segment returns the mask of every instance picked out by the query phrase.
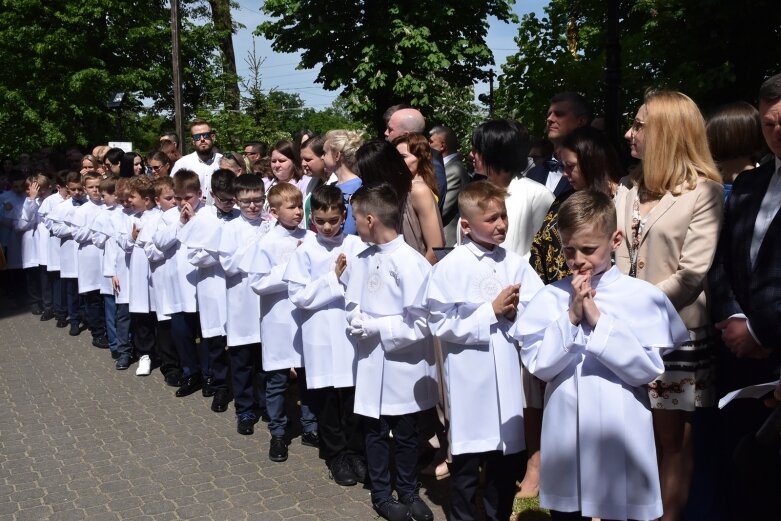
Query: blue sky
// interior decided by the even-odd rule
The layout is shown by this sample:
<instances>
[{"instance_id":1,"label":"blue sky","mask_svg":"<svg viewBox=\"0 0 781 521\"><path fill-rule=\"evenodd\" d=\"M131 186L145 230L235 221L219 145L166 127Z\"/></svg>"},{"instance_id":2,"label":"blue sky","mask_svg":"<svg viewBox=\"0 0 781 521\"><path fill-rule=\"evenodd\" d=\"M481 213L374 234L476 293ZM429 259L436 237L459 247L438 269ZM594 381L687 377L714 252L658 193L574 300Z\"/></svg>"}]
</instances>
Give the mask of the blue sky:
<instances>
[{"instance_id":1,"label":"blue sky","mask_svg":"<svg viewBox=\"0 0 781 521\"><path fill-rule=\"evenodd\" d=\"M261 83L264 90L277 89L300 94L307 106L319 109L329 106L339 91L326 91L314 82L318 70L295 70L299 60L299 54L283 54L272 52L269 41L255 36L255 44L257 56L265 59L262 69ZM259 11L264 0L240 0L239 7L232 10L234 20L246 26L234 36L234 45L239 75L245 75L249 72L245 60L252 47L252 32L264 18ZM498 73L507 56L516 52L513 38L517 35L517 25L492 20L486 41L493 52L496 65L495 70ZM534 12L541 16L543 7L548 4L548 0L517 0L513 10L519 17L525 13ZM488 90L487 84L477 84L476 89L478 94Z\"/></svg>"}]
</instances>

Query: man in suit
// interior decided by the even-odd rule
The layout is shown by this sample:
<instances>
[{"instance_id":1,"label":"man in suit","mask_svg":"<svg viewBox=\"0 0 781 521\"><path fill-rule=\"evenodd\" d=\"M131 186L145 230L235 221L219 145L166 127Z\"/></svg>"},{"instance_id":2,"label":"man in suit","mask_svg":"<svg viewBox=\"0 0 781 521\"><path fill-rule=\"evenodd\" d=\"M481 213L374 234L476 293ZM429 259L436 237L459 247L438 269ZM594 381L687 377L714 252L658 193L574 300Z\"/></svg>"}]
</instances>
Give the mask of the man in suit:
<instances>
[{"instance_id":1,"label":"man in suit","mask_svg":"<svg viewBox=\"0 0 781 521\"><path fill-rule=\"evenodd\" d=\"M556 197L572 189L568 180L563 175L563 166L556 157L558 147L567 135L577 128L590 124L592 117L590 105L584 97L574 92L561 92L551 98L546 120L547 132L547 138L554 146L554 155L528 172L527 177L544 185L552 191Z\"/></svg>"},{"instance_id":2,"label":"man in suit","mask_svg":"<svg viewBox=\"0 0 781 521\"><path fill-rule=\"evenodd\" d=\"M726 205L724 222L714 263L709 275L711 314L724 346L719 353L718 388L721 394L745 386L777 380L781 363L781 215L778 210L781 206L781 73L763 82L759 94L759 109L764 137L773 157L756 169L742 173L735 180L731 197ZM778 449L767 453L757 450L752 437L771 412L758 400L736 400L722 410L720 457L725 468L721 478L725 489L721 495L729 501L729 512L732 519L780 519L781 507L777 493L780 487ZM732 465L733 452L738 464Z\"/></svg>"},{"instance_id":3,"label":"man in suit","mask_svg":"<svg viewBox=\"0 0 781 521\"><path fill-rule=\"evenodd\" d=\"M386 129L384 135L387 141L392 142L395 138L411 133L418 133L423 134L425 131L425 119L420 111L405 105L396 105L391 107L385 112L386 122ZM439 195L447 193L447 177L441 154L437 150L432 150L432 157ZM439 207L441 213L444 197L440 197Z\"/></svg>"},{"instance_id":4,"label":"man in suit","mask_svg":"<svg viewBox=\"0 0 781 521\"><path fill-rule=\"evenodd\" d=\"M446 246L454 246L457 241L457 231L459 218L458 203L458 196L461 190L469 181L469 175L458 151L458 140L453 130L445 126L436 126L429 131L429 142L432 149L438 151L443 159L447 181L447 190L441 199L441 210Z\"/></svg>"}]
</instances>

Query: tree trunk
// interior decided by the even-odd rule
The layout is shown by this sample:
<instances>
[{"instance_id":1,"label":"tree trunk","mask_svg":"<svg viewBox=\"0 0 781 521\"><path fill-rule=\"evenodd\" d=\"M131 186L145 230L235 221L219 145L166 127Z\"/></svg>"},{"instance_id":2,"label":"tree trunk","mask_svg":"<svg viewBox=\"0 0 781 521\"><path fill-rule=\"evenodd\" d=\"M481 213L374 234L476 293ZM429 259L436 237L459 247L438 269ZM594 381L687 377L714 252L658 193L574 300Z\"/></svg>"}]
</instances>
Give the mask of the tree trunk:
<instances>
[{"instance_id":1,"label":"tree trunk","mask_svg":"<svg viewBox=\"0 0 781 521\"><path fill-rule=\"evenodd\" d=\"M224 107L229 110L240 111L240 93L239 88L235 54L232 40L233 30L232 20L229 0L208 0L211 7L213 24L218 35L218 42L221 53L223 68L223 80L225 83L225 92Z\"/></svg>"}]
</instances>

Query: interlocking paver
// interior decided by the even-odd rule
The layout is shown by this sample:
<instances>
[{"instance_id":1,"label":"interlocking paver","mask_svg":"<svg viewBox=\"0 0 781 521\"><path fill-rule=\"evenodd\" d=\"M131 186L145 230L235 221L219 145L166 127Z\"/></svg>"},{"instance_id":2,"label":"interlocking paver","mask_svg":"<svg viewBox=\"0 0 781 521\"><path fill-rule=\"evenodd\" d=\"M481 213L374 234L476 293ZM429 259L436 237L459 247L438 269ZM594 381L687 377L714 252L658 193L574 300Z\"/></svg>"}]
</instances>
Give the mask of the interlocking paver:
<instances>
[{"instance_id":1,"label":"interlocking paver","mask_svg":"<svg viewBox=\"0 0 781 521\"><path fill-rule=\"evenodd\" d=\"M0 521L45 520L121 521L139 518L165 521L200 520L252 521L374 519L367 490L361 487L339 487L327 479L327 472L315 449L302 446L297 438L291 442L289 461L280 464L267 461L269 436L264 423L259 423L253 436L237 435L233 413L215 414L209 410L210 401L197 394L178 400L157 371L145 378L136 377L133 370L117 372L107 351L92 348L86 332L77 338L27 313L12 314L0 312L0 412ZM433 490L422 490L434 498L442 498L442 483ZM445 519L441 508L430 502L437 519Z\"/></svg>"}]
</instances>

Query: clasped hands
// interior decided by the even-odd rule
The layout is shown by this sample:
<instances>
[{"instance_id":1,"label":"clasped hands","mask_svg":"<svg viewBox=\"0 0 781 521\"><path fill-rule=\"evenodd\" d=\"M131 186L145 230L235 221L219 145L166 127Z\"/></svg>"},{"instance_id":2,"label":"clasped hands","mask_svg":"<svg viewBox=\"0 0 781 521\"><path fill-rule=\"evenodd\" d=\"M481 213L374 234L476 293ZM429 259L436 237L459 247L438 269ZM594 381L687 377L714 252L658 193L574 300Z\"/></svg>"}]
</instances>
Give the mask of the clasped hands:
<instances>
[{"instance_id":1,"label":"clasped hands","mask_svg":"<svg viewBox=\"0 0 781 521\"><path fill-rule=\"evenodd\" d=\"M584 319L590 327L595 328L601 314L593 299L596 294L596 290L591 287L591 273L574 274L571 283L573 289L573 293L571 298L569 312L569 318L571 323L576 326L580 324Z\"/></svg>"}]
</instances>

